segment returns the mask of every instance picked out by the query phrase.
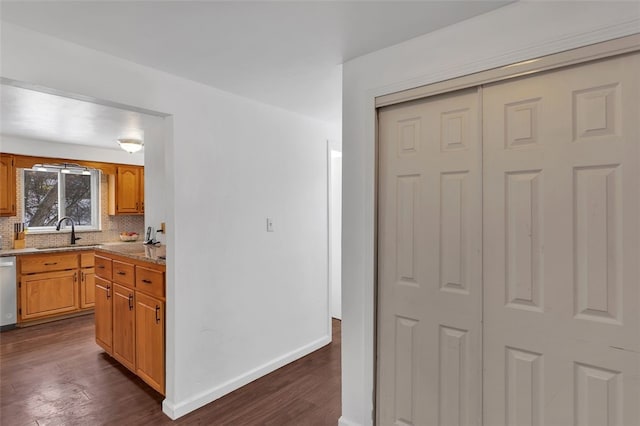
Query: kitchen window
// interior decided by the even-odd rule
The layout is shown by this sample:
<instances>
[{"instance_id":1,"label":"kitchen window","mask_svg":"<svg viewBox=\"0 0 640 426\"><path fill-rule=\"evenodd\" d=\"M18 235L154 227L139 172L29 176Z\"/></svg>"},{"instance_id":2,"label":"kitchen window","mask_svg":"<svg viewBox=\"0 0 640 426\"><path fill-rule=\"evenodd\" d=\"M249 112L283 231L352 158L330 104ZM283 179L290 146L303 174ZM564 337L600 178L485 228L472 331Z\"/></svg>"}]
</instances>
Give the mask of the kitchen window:
<instances>
[{"instance_id":1,"label":"kitchen window","mask_svg":"<svg viewBox=\"0 0 640 426\"><path fill-rule=\"evenodd\" d=\"M29 231L54 231L58 220L63 217L67 216L72 218L75 224L76 230L100 230L100 171L66 164L64 165L45 166L37 165L30 169L23 170L23 220ZM63 225L68 226L66 221Z\"/></svg>"}]
</instances>

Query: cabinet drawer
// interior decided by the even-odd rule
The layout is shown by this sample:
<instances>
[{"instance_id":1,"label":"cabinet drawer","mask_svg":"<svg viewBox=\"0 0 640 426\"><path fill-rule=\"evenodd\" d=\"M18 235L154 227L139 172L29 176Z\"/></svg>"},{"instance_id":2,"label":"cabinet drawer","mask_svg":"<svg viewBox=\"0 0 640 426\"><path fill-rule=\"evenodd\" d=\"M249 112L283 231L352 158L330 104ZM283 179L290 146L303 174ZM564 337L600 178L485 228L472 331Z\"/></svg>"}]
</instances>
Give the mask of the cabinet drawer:
<instances>
[{"instance_id":1,"label":"cabinet drawer","mask_svg":"<svg viewBox=\"0 0 640 426\"><path fill-rule=\"evenodd\" d=\"M80 266L81 268L85 268L94 267L95 263L95 259L93 251L89 251L91 252L84 252L80 253Z\"/></svg>"},{"instance_id":2,"label":"cabinet drawer","mask_svg":"<svg viewBox=\"0 0 640 426\"><path fill-rule=\"evenodd\" d=\"M113 260L112 263L113 272L112 273L112 281L126 286L133 287L135 282L134 277L134 265L129 263Z\"/></svg>"},{"instance_id":3,"label":"cabinet drawer","mask_svg":"<svg viewBox=\"0 0 640 426\"><path fill-rule=\"evenodd\" d=\"M146 268L140 266L136 266L136 290L139 290L151 295L164 298L165 293L164 288L164 273L162 272Z\"/></svg>"},{"instance_id":4,"label":"cabinet drawer","mask_svg":"<svg viewBox=\"0 0 640 426\"><path fill-rule=\"evenodd\" d=\"M107 258L97 255L96 254L94 259L95 265L96 275L107 280L112 280L112 260Z\"/></svg>"},{"instance_id":5,"label":"cabinet drawer","mask_svg":"<svg viewBox=\"0 0 640 426\"><path fill-rule=\"evenodd\" d=\"M51 255L42 256L34 255L22 256L20 262L20 272L23 274L27 274L44 272L59 271L78 268L78 254L49 254Z\"/></svg>"}]
</instances>

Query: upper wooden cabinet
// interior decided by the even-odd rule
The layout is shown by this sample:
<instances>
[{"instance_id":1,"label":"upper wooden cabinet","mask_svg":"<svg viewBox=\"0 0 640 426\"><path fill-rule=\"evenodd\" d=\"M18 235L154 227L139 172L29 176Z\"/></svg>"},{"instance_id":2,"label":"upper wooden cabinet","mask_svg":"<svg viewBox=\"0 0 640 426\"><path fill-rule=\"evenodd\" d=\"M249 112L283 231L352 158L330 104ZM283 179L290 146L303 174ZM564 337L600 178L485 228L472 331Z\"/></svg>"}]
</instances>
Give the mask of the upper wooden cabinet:
<instances>
[{"instance_id":1,"label":"upper wooden cabinet","mask_svg":"<svg viewBox=\"0 0 640 426\"><path fill-rule=\"evenodd\" d=\"M109 215L126 214L144 214L144 168L139 166L117 166L115 175L109 175Z\"/></svg>"},{"instance_id":2,"label":"upper wooden cabinet","mask_svg":"<svg viewBox=\"0 0 640 426\"><path fill-rule=\"evenodd\" d=\"M16 175L15 160L13 155L0 154L0 216L16 216Z\"/></svg>"}]
</instances>

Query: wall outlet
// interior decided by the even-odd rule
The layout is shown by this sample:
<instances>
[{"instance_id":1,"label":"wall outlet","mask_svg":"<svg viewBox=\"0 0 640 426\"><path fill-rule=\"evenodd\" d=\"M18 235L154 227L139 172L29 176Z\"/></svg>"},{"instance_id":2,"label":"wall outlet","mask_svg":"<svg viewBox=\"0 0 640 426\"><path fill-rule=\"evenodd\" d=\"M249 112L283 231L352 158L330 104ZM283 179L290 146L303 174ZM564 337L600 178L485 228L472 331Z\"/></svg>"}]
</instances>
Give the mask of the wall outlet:
<instances>
[{"instance_id":1,"label":"wall outlet","mask_svg":"<svg viewBox=\"0 0 640 426\"><path fill-rule=\"evenodd\" d=\"M267 226L267 232L274 232L273 224L273 220L271 218L267 218L266 220Z\"/></svg>"}]
</instances>

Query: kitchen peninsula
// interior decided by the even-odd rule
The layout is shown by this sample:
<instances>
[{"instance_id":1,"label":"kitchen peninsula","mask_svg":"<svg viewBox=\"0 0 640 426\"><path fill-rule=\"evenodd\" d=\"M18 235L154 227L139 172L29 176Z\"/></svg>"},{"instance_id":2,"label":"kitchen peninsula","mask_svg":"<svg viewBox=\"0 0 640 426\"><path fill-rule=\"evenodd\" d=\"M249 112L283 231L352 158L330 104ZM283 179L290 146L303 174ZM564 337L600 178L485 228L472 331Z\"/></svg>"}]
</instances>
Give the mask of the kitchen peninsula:
<instances>
[{"instance_id":1,"label":"kitchen peninsula","mask_svg":"<svg viewBox=\"0 0 640 426\"><path fill-rule=\"evenodd\" d=\"M141 246L137 244L102 245L95 248L95 318L96 342L110 355L142 379L154 389L164 395L165 385L165 247Z\"/></svg>"}]
</instances>

